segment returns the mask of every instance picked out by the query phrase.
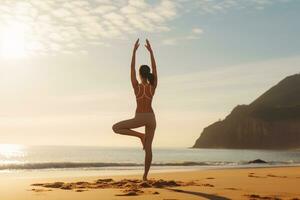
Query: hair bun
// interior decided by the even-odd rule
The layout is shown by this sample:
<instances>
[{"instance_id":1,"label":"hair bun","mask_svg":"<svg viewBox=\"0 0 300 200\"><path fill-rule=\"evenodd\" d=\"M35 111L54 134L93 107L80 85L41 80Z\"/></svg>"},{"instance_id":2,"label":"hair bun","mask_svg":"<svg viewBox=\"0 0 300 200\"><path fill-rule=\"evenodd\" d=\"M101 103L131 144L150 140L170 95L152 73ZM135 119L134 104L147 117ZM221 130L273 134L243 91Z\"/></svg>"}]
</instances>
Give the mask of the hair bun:
<instances>
[{"instance_id":1,"label":"hair bun","mask_svg":"<svg viewBox=\"0 0 300 200\"><path fill-rule=\"evenodd\" d=\"M151 72L151 70L149 66L147 65L141 65L140 69L139 70L141 76L145 79L147 79L150 84L153 85L154 81L154 76Z\"/></svg>"}]
</instances>

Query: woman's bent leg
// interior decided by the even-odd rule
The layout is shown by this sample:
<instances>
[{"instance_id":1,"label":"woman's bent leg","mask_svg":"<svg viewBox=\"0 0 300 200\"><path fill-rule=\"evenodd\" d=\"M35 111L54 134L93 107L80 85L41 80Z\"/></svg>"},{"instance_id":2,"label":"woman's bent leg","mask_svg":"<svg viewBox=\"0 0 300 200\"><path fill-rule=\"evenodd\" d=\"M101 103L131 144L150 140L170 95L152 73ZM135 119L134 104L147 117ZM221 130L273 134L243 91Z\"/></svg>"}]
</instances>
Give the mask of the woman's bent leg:
<instances>
[{"instance_id":1,"label":"woman's bent leg","mask_svg":"<svg viewBox=\"0 0 300 200\"><path fill-rule=\"evenodd\" d=\"M145 125L145 122L141 120L139 120L135 118L127 120L126 120L119 122L115 124L114 124L112 128L114 132L119 134L133 136L140 138L144 149L144 146L145 134L141 133L137 131L131 130L131 129L140 127Z\"/></svg>"}]
</instances>

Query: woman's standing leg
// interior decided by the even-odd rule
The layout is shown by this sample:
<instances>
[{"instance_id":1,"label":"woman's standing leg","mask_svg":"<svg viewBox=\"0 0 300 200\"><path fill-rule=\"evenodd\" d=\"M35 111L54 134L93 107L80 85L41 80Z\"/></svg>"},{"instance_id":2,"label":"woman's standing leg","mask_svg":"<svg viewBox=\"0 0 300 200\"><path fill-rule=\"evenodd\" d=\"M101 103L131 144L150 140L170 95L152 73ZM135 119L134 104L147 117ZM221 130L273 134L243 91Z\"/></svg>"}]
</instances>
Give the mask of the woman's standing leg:
<instances>
[{"instance_id":1,"label":"woman's standing leg","mask_svg":"<svg viewBox=\"0 0 300 200\"><path fill-rule=\"evenodd\" d=\"M147 126L146 124L145 131L145 160L144 171L143 180L147 180L148 173L152 162L152 143L155 131L156 126L155 121L151 126Z\"/></svg>"}]
</instances>

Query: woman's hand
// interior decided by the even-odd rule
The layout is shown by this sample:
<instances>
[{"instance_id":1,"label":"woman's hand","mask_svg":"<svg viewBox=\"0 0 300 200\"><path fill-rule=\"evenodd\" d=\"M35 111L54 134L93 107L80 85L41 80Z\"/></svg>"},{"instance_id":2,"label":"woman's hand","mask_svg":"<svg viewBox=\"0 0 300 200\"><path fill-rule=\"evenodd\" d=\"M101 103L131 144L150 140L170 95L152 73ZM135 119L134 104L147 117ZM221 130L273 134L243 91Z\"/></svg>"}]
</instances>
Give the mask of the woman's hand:
<instances>
[{"instance_id":1,"label":"woman's hand","mask_svg":"<svg viewBox=\"0 0 300 200\"><path fill-rule=\"evenodd\" d=\"M136 52L139 46L139 39L137 39L137 41L135 43L134 48L134 52Z\"/></svg>"},{"instance_id":2,"label":"woman's hand","mask_svg":"<svg viewBox=\"0 0 300 200\"><path fill-rule=\"evenodd\" d=\"M148 39L146 39L146 43L145 46L147 50L151 53L152 52L152 48Z\"/></svg>"}]
</instances>

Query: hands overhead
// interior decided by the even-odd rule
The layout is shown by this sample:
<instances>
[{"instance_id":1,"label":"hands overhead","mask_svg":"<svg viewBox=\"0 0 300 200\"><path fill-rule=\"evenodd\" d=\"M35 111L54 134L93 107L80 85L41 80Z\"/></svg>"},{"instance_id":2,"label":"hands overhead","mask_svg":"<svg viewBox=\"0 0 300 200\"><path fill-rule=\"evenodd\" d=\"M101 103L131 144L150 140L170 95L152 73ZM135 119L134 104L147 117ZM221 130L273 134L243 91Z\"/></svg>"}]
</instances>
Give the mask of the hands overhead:
<instances>
[{"instance_id":1,"label":"hands overhead","mask_svg":"<svg viewBox=\"0 0 300 200\"><path fill-rule=\"evenodd\" d=\"M145 46L147 50L151 53L152 52L152 48L148 39L146 39L146 43ZM134 45L134 50L133 48L134 52L136 52L139 47L140 43L139 45L139 40L138 38Z\"/></svg>"},{"instance_id":2,"label":"hands overhead","mask_svg":"<svg viewBox=\"0 0 300 200\"><path fill-rule=\"evenodd\" d=\"M139 39L137 39L134 45L132 57L131 64L131 80L132 84L136 92L136 87L137 89L138 82L136 78L135 66L136 56L136 52L139 47ZM156 88L157 84L157 77L156 62L155 60L153 51L150 43L148 39L146 39L146 43L145 46L147 50L148 50L150 54L151 64L152 72L154 76L153 87Z\"/></svg>"},{"instance_id":3,"label":"hands overhead","mask_svg":"<svg viewBox=\"0 0 300 200\"><path fill-rule=\"evenodd\" d=\"M147 50L151 53L152 52L152 48L148 39L146 39L146 43L145 46Z\"/></svg>"},{"instance_id":4,"label":"hands overhead","mask_svg":"<svg viewBox=\"0 0 300 200\"><path fill-rule=\"evenodd\" d=\"M136 52L139 46L139 40L138 38L134 45L134 52Z\"/></svg>"}]
</instances>

